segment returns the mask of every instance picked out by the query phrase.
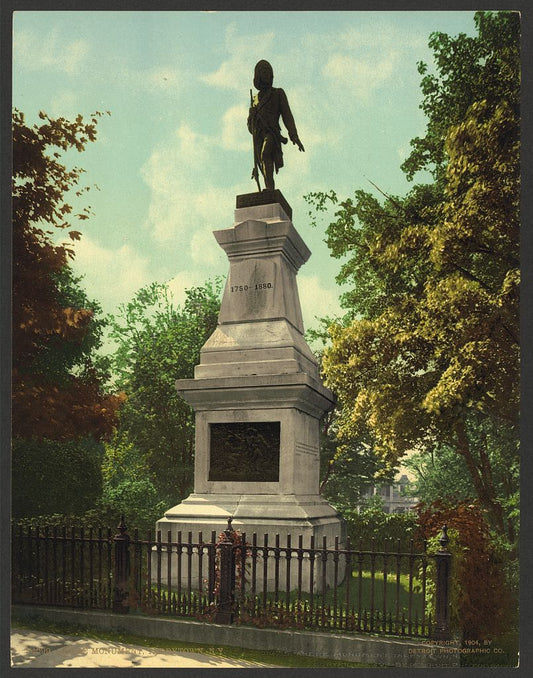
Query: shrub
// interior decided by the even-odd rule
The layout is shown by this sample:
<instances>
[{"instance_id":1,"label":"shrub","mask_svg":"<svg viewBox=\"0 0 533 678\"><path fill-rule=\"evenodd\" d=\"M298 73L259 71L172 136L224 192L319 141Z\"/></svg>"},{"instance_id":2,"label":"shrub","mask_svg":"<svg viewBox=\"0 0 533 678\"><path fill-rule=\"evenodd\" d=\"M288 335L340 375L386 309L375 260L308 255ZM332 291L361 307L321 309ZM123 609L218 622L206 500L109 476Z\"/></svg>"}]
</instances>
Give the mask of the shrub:
<instances>
[{"instance_id":1,"label":"shrub","mask_svg":"<svg viewBox=\"0 0 533 678\"><path fill-rule=\"evenodd\" d=\"M441 502L435 502L428 506L421 505L418 510L418 519L420 527L420 536L427 540L431 548L431 538L439 535L443 524L447 524L451 538L448 547L452 555L452 575L451 584L452 615L463 634L464 638L479 640L494 638L501 634L512 618L512 611L509 601L510 597L506 592L506 587L502 554L491 540L488 526L482 511L477 503L460 503L454 506L448 506Z\"/></svg>"},{"instance_id":2,"label":"shrub","mask_svg":"<svg viewBox=\"0 0 533 678\"><path fill-rule=\"evenodd\" d=\"M14 518L27 517L59 513L68 514L80 514L94 507L102 491L101 463L103 455L103 448L99 443L89 438L75 441L55 441L43 439L28 439L14 438L12 448L12 514Z\"/></svg>"},{"instance_id":3,"label":"shrub","mask_svg":"<svg viewBox=\"0 0 533 678\"><path fill-rule=\"evenodd\" d=\"M415 513L389 514L377 508L370 508L357 513L352 513L345 515L347 533L351 540L353 546L357 547L361 541L363 548L370 548L373 537L377 545L381 545L387 539L392 539L395 548L399 539L401 550L409 549L411 539L415 537L417 526L417 517Z\"/></svg>"},{"instance_id":4,"label":"shrub","mask_svg":"<svg viewBox=\"0 0 533 678\"><path fill-rule=\"evenodd\" d=\"M137 480L124 480L114 487L106 486L98 506L98 510L103 519L104 516L114 519L113 526L121 514L125 515L130 535L136 527L143 536L150 529L154 535L156 521L162 517L165 511L169 508L168 503L159 500L156 489L150 480L145 478ZM166 539L166 535L162 535L162 539Z\"/></svg>"}]
</instances>

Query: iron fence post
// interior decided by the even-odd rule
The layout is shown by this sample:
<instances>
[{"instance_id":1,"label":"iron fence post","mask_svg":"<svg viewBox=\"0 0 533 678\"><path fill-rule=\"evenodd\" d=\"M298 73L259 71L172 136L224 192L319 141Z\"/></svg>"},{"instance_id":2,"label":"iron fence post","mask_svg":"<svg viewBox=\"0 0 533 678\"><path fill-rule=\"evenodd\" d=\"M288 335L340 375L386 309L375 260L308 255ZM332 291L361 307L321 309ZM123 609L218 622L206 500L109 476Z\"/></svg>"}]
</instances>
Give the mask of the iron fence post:
<instances>
[{"instance_id":1,"label":"iron fence post","mask_svg":"<svg viewBox=\"0 0 533 678\"><path fill-rule=\"evenodd\" d=\"M219 588L217 606L217 611L215 617L215 623L224 624L232 624L234 615L233 605L234 601L235 577L235 570L234 543L231 537L234 532L231 526L232 518L228 518L228 525L224 533L224 537L219 544L220 555Z\"/></svg>"},{"instance_id":2,"label":"iron fence post","mask_svg":"<svg viewBox=\"0 0 533 678\"><path fill-rule=\"evenodd\" d=\"M114 578L114 589L112 610L116 613L126 614L129 613L129 605L128 588L130 567L129 550L129 545L130 537L126 532L127 528L122 514L118 528L119 532L113 538L115 549Z\"/></svg>"},{"instance_id":3,"label":"iron fence post","mask_svg":"<svg viewBox=\"0 0 533 678\"><path fill-rule=\"evenodd\" d=\"M449 541L447 533L447 525L443 525L439 541L441 548L435 555L436 563L436 605L435 624L432 636L434 639L443 640L450 639L451 635L450 628L450 586L451 554L447 548Z\"/></svg>"}]
</instances>

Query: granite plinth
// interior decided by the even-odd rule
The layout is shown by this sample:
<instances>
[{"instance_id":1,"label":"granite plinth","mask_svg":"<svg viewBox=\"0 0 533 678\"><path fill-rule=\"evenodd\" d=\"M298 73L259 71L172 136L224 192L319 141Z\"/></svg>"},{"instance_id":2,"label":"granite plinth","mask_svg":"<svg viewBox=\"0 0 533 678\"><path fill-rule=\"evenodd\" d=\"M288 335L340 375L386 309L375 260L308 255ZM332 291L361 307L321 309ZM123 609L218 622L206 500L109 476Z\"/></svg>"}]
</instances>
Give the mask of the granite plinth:
<instances>
[{"instance_id":1,"label":"granite plinth","mask_svg":"<svg viewBox=\"0 0 533 678\"><path fill-rule=\"evenodd\" d=\"M321 547L325 538L331 547L338 537L342 546L345 528L337 512L319 494L320 445L319 422L324 413L334 406L334 394L322 384L316 359L304 338L304 330L296 277L299 269L310 257L310 251L292 223L290 207L276 190L271 197L261 193L238 196L234 223L231 228L214 231L214 236L228 258L230 268L221 304L218 326L202 348L193 379L178 380L175 385L179 393L195 410L195 453L194 492L178 505L168 510L156 528L176 541L178 533L209 536L211 531L222 532L231 516L233 528L250 535L256 533L261 540L266 533L272 545L277 535L282 546L288 537ZM244 438L249 435L248 442L232 445L220 437L221 431ZM312 568L302 581L304 591L315 586ZM269 565L266 586L274 587L274 567ZM240 471L254 467L247 479ZM180 563L182 584L188 577ZM171 555L170 570L178 577ZM267 441L261 445L255 438L262 435ZM294 571L286 574L294 585ZM250 446L239 456L243 443ZM328 570L326 580L331 583L331 574Z\"/></svg>"},{"instance_id":2,"label":"granite plinth","mask_svg":"<svg viewBox=\"0 0 533 678\"><path fill-rule=\"evenodd\" d=\"M239 195L236 198L236 208L257 207L257 206L277 204L281 205L290 220L292 217L292 209L284 197L280 190L276 189L271 190L264 190L252 193Z\"/></svg>"}]
</instances>

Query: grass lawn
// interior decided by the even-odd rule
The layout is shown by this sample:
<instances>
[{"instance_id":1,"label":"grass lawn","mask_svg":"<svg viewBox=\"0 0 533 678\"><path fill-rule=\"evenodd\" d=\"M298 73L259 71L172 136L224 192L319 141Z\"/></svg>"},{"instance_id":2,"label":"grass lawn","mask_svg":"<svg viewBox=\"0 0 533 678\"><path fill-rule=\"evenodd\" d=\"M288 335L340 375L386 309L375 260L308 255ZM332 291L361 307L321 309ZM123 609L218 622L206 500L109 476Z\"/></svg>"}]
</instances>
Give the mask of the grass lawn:
<instances>
[{"instance_id":1,"label":"grass lawn","mask_svg":"<svg viewBox=\"0 0 533 678\"><path fill-rule=\"evenodd\" d=\"M386 581L383 573L375 573L373 578L370 572L364 570L359 580L358 573L354 572L350 581L345 580L335 591L331 588L326 589L325 601L321 591L313 593L314 605L334 605L364 610L376 609L382 610L385 601L388 611L395 612L397 600L400 612L404 609L407 613L409 605L409 576L405 574L400 575L398 582L395 576L388 575ZM422 613L422 591L420 582L413 577L412 609L413 615L416 608L421 616ZM298 591L291 591L289 600L294 601L298 599ZM310 600L310 593L301 592L301 600ZM280 592L279 599L286 600L286 592ZM272 599L273 593L267 596Z\"/></svg>"},{"instance_id":2,"label":"grass lawn","mask_svg":"<svg viewBox=\"0 0 533 678\"><path fill-rule=\"evenodd\" d=\"M279 592L277 599L273 592L264 593L256 590L255 605L249 595L242 606L245 622L253 623L252 617L259 617L262 625L278 625L284 627L298 626L302 628L316 628L322 631L333 630L360 632L385 632L396 635L427 635L427 614L424 609L421 583L413 577L410 588L409 574L402 575L398 578L376 573L372 576L370 572L362 572L361 578L355 572L349 582L345 580L336 590L327 589L324 597L321 592L311 593L291 591L287 600L286 591Z\"/></svg>"},{"instance_id":3,"label":"grass lawn","mask_svg":"<svg viewBox=\"0 0 533 678\"><path fill-rule=\"evenodd\" d=\"M422 584L414 575L410 581L409 574L388 574L386 578L382 572L362 571L360 578L358 571L354 571L349 582L345 580L336 590L327 588L325 598L320 590L312 595L313 610L326 608L326 616L332 619L332 623L320 624L321 630L340 629L344 626L343 620L347 614L358 620L352 630L367 631L378 631L383 629L384 619L389 633L406 634L409 630L409 617L412 623L411 632L416 635L415 624L427 623L427 613L424 609L424 599L422 591ZM242 609L252 614L263 617L261 625L273 625L290 626L302 624L287 624L288 619L285 615L281 624L273 612L274 608L284 608L287 602L287 593L280 590L276 599L274 592L268 592L265 597L262 590L256 590L255 605L251 605L251 591L248 583L245 589L245 603ZM289 593L289 604L291 609L299 600L309 608L311 603L311 594L302 591L299 597L297 589ZM161 583L161 593L168 598L168 588ZM309 623L303 625L306 629L314 626L309 614ZM418 634L425 635L427 628L418 628ZM262 615L262 610L267 608L269 612ZM240 593L237 586L237 600ZM369 621L373 615L373 622Z\"/></svg>"}]
</instances>

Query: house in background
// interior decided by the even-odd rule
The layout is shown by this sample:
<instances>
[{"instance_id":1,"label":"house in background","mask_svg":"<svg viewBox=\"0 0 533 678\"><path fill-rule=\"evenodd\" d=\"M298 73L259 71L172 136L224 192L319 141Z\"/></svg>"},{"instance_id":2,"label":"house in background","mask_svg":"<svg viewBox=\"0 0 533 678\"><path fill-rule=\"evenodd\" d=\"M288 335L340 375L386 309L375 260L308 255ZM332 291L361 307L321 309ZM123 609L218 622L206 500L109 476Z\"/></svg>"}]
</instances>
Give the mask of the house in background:
<instances>
[{"instance_id":1,"label":"house in background","mask_svg":"<svg viewBox=\"0 0 533 678\"><path fill-rule=\"evenodd\" d=\"M412 510L418 502L418 498L405 494L408 487L413 488L413 483L404 472L392 484L388 485L370 486L363 496L363 502L374 496L379 497L383 502L383 510L387 513L404 513Z\"/></svg>"}]
</instances>

